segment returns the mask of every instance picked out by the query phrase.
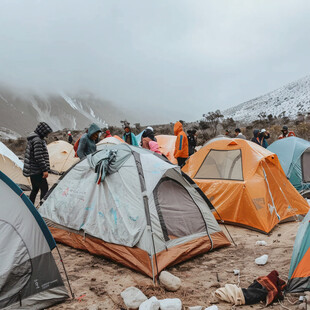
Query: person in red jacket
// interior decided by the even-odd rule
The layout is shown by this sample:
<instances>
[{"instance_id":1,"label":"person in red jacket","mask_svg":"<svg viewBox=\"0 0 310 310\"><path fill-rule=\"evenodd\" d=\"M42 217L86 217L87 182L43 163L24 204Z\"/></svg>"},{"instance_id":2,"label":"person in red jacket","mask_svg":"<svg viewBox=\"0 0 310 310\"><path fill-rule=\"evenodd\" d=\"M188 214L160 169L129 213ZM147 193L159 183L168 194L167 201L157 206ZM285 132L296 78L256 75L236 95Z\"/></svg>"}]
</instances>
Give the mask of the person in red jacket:
<instances>
[{"instance_id":1,"label":"person in red jacket","mask_svg":"<svg viewBox=\"0 0 310 310\"><path fill-rule=\"evenodd\" d=\"M293 131L289 131L287 126L284 125L282 128L282 134L277 138L280 139L288 137L295 136L296 136L294 132Z\"/></svg>"},{"instance_id":2,"label":"person in red jacket","mask_svg":"<svg viewBox=\"0 0 310 310\"><path fill-rule=\"evenodd\" d=\"M186 133L183 131L183 127L181 123L182 122L176 122L174 126L174 133L177 137L175 144L175 147L174 156L177 160L179 166L182 167L185 163L185 162L189 155L188 145L188 141Z\"/></svg>"}]
</instances>

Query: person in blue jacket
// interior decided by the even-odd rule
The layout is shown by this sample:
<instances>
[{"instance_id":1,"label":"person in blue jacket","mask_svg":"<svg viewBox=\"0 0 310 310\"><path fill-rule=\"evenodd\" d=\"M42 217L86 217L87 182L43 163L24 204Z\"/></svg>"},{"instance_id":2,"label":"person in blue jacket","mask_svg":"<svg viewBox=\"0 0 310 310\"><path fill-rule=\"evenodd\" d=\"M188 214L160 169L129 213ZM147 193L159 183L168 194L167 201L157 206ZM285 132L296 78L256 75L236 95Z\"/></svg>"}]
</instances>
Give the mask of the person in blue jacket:
<instances>
[{"instance_id":1,"label":"person in blue jacket","mask_svg":"<svg viewBox=\"0 0 310 310\"><path fill-rule=\"evenodd\" d=\"M131 131L130 127L127 125L126 124L124 128L125 132L123 136L123 140L127 143L134 146L138 146L138 144L137 140L135 136Z\"/></svg>"},{"instance_id":2,"label":"person in blue jacket","mask_svg":"<svg viewBox=\"0 0 310 310\"><path fill-rule=\"evenodd\" d=\"M260 145L265 148L269 147L268 146L268 142L266 140L270 138L270 135L268 131L265 130L267 129L262 129L259 134Z\"/></svg>"},{"instance_id":3,"label":"person in blue jacket","mask_svg":"<svg viewBox=\"0 0 310 310\"><path fill-rule=\"evenodd\" d=\"M98 140L99 134L101 130L95 123L91 124L87 132L88 133L83 134L81 138L80 137L79 145L77 150L77 154L80 159L82 159L85 157L89 154L94 153L96 150L96 143Z\"/></svg>"}]
</instances>

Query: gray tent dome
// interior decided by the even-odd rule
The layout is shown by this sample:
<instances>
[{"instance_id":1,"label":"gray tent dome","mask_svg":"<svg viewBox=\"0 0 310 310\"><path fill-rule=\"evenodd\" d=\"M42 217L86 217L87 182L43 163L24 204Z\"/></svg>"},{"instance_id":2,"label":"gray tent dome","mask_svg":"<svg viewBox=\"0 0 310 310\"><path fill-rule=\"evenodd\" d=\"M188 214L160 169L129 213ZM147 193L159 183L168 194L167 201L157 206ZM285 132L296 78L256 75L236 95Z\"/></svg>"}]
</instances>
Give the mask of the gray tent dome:
<instances>
[{"instance_id":1,"label":"gray tent dome","mask_svg":"<svg viewBox=\"0 0 310 310\"><path fill-rule=\"evenodd\" d=\"M28 198L16 184L4 174L0 170L0 196L2 200L0 207L0 255L1 259L0 268L0 309L43 309L66 299L68 295L53 257L51 250L55 248L56 244L44 221Z\"/></svg>"},{"instance_id":2,"label":"gray tent dome","mask_svg":"<svg viewBox=\"0 0 310 310\"><path fill-rule=\"evenodd\" d=\"M87 250L92 253L105 256L129 267L153 277L166 267L221 246L231 244L224 235L210 210L211 204L203 194L198 192L191 180L186 178L178 167L165 160L161 155L156 156L151 151L128 145L123 143L118 145L98 145L99 150L77 164L66 173L49 193L39 211L42 216L47 222L55 239L76 248Z\"/></svg>"}]
</instances>

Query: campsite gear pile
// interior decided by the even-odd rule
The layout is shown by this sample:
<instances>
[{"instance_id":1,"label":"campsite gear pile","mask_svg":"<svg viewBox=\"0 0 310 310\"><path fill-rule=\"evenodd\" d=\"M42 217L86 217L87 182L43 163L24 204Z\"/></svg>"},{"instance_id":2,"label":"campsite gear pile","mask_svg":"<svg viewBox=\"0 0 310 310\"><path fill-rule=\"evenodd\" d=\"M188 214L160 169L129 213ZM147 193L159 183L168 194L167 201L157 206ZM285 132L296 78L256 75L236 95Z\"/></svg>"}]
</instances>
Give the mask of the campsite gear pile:
<instances>
[{"instance_id":1,"label":"campsite gear pile","mask_svg":"<svg viewBox=\"0 0 310 310\"><path fill-rule=\"evenodd\" d=\"M61 177L57 185L52 188L39 210L42 217L46 220L55 239L76 248L83 249L95 254L102 255L154 278L160 271L169 266L219 247L226 246L230 244L214 218L204 195L198 191L182 174L179 167L175 166L145 149L134 147L123 143L118 145L103 144L98 146L98 151L74 166L68 173ZM114 150L116 155L108 170L103 182L98 182L97 168L107 164L107 152Z\"/></svg>"},{"instance_id":2,"label":"campsite gear pile","mask_svg":"<svg viewBox=\"0 0 310 310\"><path fill-rule=\"evenodd\" d=\"M249 305L258 303L261 301L266 301L266 306L277 300L283 300L283 296L282 292L284 289L286 284L285 281L281 280L277 271L274 270L266 276L260 277L255 280L247 289L242 289L236 285L232 284L226 284L225 287L217 289L215 292L215 296L219 299L232 304L237 305L241 305L245 304Z\"/></svg>"},{"instance_id":3,"label":"campsite gear pile","mask_svg":"<svg viewBox=\"0 0 310 310\"><path fill-rule=\"evenodd\" d=\"M189 158L182 170L191 177L210 200L216 209L215 218L222 221L242 226L268 234L280 222L296 219L298 215L305 215L309 209L308 204L287 179L279 162L277 155L252 142L241 139L213 139L213 140Z\"/></svg>"},{"instance_id":4,"label":"campsite gear pile","mask_svg":"<svg viewBox=\"0 0 310 310\"><path fill-rule=\"evenodd\" d=\"M0 274L0 309L44 309L69 297L61 277L51 252L57 245L43 220L29 199L15 183L0 171L0 194L2 201L0 205L0 249L1 253Z\"/></svg>"}]
</instances>

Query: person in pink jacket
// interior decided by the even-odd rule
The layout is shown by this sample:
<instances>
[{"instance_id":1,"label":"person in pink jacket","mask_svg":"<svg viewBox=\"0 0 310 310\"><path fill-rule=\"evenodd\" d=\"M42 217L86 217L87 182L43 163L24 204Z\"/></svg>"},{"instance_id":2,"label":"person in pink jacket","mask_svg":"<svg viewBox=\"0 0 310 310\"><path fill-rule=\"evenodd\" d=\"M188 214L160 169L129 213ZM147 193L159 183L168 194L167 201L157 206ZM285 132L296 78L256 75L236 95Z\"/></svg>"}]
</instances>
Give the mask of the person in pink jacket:
<instances>
[{"instance_id":1,"label":"person in pink jacket","mask_svg":"<svg viewBox=\"0 0 310 310\"><path fill-rule=\"evenodd\" d=\"M159 154L161 155L163 154L159 151L159 147L158 143L152 140L150 141L149 142L149 149L154 152Z\"/></svg>"}]
</instances>

